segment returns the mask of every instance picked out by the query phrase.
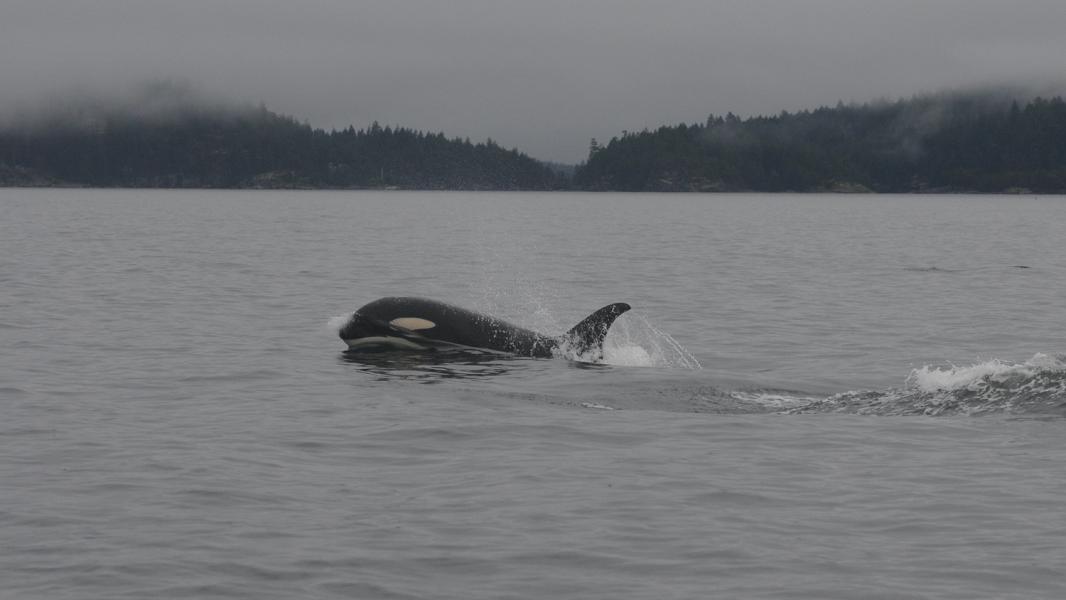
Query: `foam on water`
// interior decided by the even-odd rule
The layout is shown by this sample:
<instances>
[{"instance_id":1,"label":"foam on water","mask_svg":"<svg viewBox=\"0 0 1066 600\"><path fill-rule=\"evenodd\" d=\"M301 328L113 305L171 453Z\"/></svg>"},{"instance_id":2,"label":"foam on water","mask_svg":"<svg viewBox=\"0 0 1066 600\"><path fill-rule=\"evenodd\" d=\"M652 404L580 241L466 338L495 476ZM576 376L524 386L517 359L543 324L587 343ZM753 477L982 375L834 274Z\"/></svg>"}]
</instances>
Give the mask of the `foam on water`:
<instances>
[{"instance_id":1,"label":"foam on water","mask_svg":"<svg viewBox=\"0 0 1066 600\"><path fill-rule=\"evenodd\" d=\"M933 393L966 390L974 391L985 388L991 383L1004 383L1012 380L1029 379L1042 373L1066 373L1066 364L1061 357L1039 353L1023 363L1010 363L996 359L962 367L953 365L945 368L926 366L913 370L908 378L908 383L922 392Z\"/></svg>"},{"instance_id":2,"label":"foam on water","mask_svg":"<svg viewBox=\"0 0 1066 600\"><path fill-rule=\"evenodd\" d=\"M728 395L736 400L760 406L782 411L807 405L816 399L809 396L795 395L788 392L768 390L743 390L732 392Z\"/></svg>"},{"instance_id":3,"label":"foam on water","mask_svg":"<svg viewBox=\"0 0 1066 600\"><path fill-rule=\"evenodd\" d=\"M903 388L883 390L849 391L790 410L790 412L844 412L862 414L943 416L950 415L1013 414L1066 416L1066 356L1039 353L1024 362L1016 363L995 359L966 366L924 366L911 372Z\"/></svg>"}]
</instances>

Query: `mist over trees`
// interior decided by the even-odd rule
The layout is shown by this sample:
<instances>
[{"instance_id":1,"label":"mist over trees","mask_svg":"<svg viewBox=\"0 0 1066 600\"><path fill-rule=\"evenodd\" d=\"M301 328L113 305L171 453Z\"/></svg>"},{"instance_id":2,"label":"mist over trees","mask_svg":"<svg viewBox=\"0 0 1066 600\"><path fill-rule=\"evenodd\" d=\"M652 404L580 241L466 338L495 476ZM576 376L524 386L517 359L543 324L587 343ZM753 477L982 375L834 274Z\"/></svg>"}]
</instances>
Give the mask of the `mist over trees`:
<instances>
[{"instance_id":1,"label":"mist over trees","mask_svg":"<svg viewBox=\"0 0 1066 600\"><path fill-rule=\"evenodd\" d=\"M908 100L846 105L747 118L711 115L702 123L660 127L656 131L626 132L604 143L591 139L587 162L574 166L541 162L488 140L482 143L375 123L364 129L321 130L265 108L210 102L183 89L164 85L149 87L133 101L101 102L74 99L62 106L26 113L0 127L0 185L211 188L387 188L444 190L743 191L1008 192L1066 193L1066 104L1061 97L1020 100L1010 93L955 93L915 97Z\"/></svg>"},{"instance_id":2,"label":"mist over trees","mask_svg":"<svg viewBox=\"0 0 1066 600\"><path fill-rule=\"evenodd\" d=\"M1066 192L1066 106L1061 97L1032 99L1023 105L1002 94L942 94L889 102L846 105L767 117L709 116L705 123L661 127L654 131L628 132L603 144L592 140L588 160L577 168L572 185L578 189L632 191L849 191L906 192L967 191L990 192L1011 191Z\"/></svg>"},{"instance_id":3,"label":"mist over trees","mask_svg":"<svg viewBox=\"0 0 1066 600\"><path fill-rule=\"evenodd\" d=\"M491 140L479 143L375 123L365 129L321 130L264 108L166 104L163 110L134 111L88 105L36 116L23 123L0 129L0 185L75 185L109 187L302 188L380 188L482 190L542 190L565 186L565 176L516 150L506 150Z\"/></svg>"}]
</instances>

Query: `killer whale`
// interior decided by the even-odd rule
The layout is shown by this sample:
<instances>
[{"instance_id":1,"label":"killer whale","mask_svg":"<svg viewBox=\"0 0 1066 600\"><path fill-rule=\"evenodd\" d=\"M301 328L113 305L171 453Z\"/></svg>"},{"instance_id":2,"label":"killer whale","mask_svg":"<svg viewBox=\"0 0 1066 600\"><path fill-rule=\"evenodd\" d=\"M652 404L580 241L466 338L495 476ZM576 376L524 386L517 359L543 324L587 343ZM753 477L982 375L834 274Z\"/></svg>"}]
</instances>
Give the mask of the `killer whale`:
<instances>
[{"instance_id":1,"label":"killer whale","mask_svg":"<svg viewBox=\"0 0 1066 600\"><path fill-rule=\"evenodd\" d=\"M371 302L358 309L339 331L339 337L354 351L409 350L431 350L445 345L485 349L522 356L545 358L552 357L561 348L573 350L577 356L602 358L604 338L615 319L632 308L627 303L613 303L597 310L560 337L547 336L512 324L497 318L434 300L412 297L386 297Z\"/></svg>"}]
</instances>

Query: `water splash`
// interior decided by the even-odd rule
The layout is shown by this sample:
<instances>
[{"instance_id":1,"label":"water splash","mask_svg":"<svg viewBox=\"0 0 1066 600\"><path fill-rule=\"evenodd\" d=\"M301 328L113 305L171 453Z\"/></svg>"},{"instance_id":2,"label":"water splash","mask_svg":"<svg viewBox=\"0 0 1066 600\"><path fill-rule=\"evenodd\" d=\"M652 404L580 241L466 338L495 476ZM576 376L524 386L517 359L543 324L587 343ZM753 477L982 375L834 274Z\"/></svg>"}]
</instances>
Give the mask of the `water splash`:
<instances>
[{"instance_id":1,"label":"water splash","mask_svg":"<svg viewBox=\"0 0 1066 600\"><path fill-rule=\"evenodd\" d=\"M609 346L605 345L603 362L609 364L619 366L655 366L655 362L650 353L639 345Z\"/></svg>"},{"instance_id":2,"label":"water splash","mask_svg":"<svg viewBox=\"0 0 1066 600\"><path fill-rule=\"evenodd\" d=\"M638 311L629 311L613 323L605 341L602 357L587 353L582 354L564 344L556 353L558 357L574 361L622 366L673 368L698 370L702 368L698 360L670 335L660 330ZM508 286L486 286L481 298L474 305L479 311L508 318L519 315L511 321L521 326L550 335L557 335L548 332L565 332L574 322L562 322L552 308L560 304L559 294L541 282L516 279Z\"/></svg>"},{"instance_id":3,"label":"water splash","mask_svg":"<svg viewBox=\"0 0 1066 600\"><path fill-rule=\"evenodd\" d=\"M646 316L636 311L631 311L619 318L611 328L605 341L603 363L622 366L640 366L674 368L698 370L703 368L698 360L670 335L657 328Z\"/></svg>"},{"instance_id":4,"label":"water splash","mask_svg":"<svg viewBox=\"0 0 1066 600\"><path fill-rule=\"evenodd\" d=\"M703 369L698 360L670 335L658 328L644 315L631 311L616 320L605 339L602 358L591 353L582 354L564 344L555 355L569 360L623 366L674 368L696 370ZM557 320L544 303L536 302L533 296L529 302L533 308L522 321L524 325L540 331L558 330ZM349 313L330 318L327 323L327 329L336 336L348 322L354 313Z\"/></svg>"},{"instance_id":5,"label":"water splash","mask_svg":"<svg viewBox=\"0 0 1066 600\"><path fill-rule=\"evenodd\" d=\"M327 329L335 335L339 335L341 330L350 320L354 314L354 311L343 315L331 317L326 324Z\"/></svg>"}]
</instances>

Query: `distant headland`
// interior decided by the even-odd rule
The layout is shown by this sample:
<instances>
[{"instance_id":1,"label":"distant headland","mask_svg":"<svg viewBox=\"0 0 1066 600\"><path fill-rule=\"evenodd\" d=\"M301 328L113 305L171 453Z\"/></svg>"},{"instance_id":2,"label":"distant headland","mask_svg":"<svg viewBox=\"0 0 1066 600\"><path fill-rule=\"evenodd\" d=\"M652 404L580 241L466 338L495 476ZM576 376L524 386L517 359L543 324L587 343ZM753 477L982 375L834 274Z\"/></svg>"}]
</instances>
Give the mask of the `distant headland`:
<instances>
[{"instance_id":1,"label":"distant headland","mask_svg":"<svg viewBox=\"0 0 1066 600\"><path fill-rule=\"evenodd\" d=\"M162 112L83 106L11 122L0 127L0 186L291 189L552 190L690 192L1007 192L1066 193L1066 102L1061 98L1022 98L1001 93L972 92L918 96L905 100L852 104L747 118L711 115L703 122L621 134L602 144L593 138L586 161L576 166L545 163L491 141L479 142L374 123L362 129L323 130L260 107L173 106Z\"/></svg>"}]
</instances>

